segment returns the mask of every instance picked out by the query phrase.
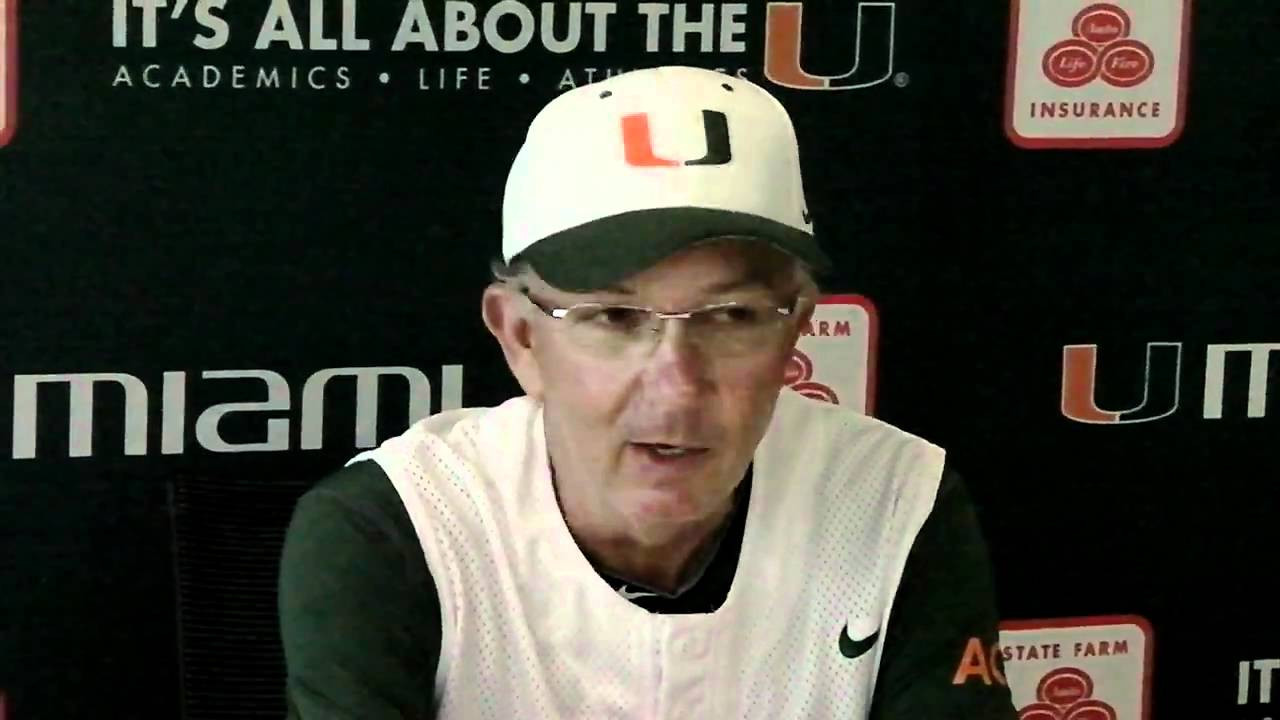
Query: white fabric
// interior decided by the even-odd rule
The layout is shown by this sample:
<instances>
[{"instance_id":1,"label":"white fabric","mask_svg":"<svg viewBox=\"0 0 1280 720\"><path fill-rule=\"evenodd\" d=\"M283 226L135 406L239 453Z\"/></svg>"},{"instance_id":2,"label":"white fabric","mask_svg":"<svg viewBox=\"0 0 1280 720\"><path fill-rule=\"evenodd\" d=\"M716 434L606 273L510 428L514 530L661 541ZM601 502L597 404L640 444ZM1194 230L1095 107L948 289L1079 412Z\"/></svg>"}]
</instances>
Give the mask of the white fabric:
<instances>
[{"instance_id":1,"label":"white fabric","mask_svg":"<svg viewBox=\"0 0 1280 720\"><path fill-rule=\"evenodd\" d=\"M838 640L847 623L854 639L884 630L909 548L933 505L943 469L944 450L884 422L784 389L755 459L752 489L737 575L724 605L712 614L654 615L623 599L594 571L571 537L559 511L551 487L539 405L524 396L495 407L456 410L425 418L401 435L350 460L373 459L388 473L409 512L440 595L445 630L436 690L443 719L584 718L755 718L772 720L866 717L883 643L852 661L840 653Z\"/></svg>"},{"instance_id":2,"label":"white fabric","mask_svg":"<svg viewBox=\"0 0 1280 720\"><path fill-rule=\"evenodd\" d=\"M586 222L634 210L687 206L745 212L811 232L814 228L807 218L797 141L791 117L775 97L748 80L701 68L669 66L628 72L570 90L552 100L535 117L508 174L503 201L503 254L508 261L538 240ZM647 113L653 150L657 156L682 162L673 167L633 167L624 161L622 117L636 113ZM708 151L701 109L717 111L726 115L733 161L722 165L686 166L683 162L701 157Z\"/></svg>"}]
</instances>

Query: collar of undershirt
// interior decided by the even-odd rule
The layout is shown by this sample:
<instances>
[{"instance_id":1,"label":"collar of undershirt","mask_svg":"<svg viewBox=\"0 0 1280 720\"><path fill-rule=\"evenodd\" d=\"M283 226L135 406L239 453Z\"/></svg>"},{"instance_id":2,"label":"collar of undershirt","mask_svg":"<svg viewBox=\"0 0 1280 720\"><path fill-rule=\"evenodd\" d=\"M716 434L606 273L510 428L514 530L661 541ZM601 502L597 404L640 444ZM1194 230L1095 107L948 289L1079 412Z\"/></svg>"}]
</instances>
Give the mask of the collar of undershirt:
<instances>
[{"instance_id":1,"label":"collar of undershirt","mask_svg":"<svg viewBox=\"0 0 1280 720\"><path fill-rule=\"evenodd\" d=\"M717 555L723 540L737 515L744 511L748 500L752 477L752 466L749 465L733 496L733 505L709 540L701 546L695 557L691 559L685 578L678 588L670 592L660 590L636 579L607 570L588 558L594 568L615 590L624 587L632 591L641 591L669 599L679 598L696 585L703 577ZM554 479L554 467L551 472L553 489L558 505L559 498Z\"/></svg>"}]
</instances>

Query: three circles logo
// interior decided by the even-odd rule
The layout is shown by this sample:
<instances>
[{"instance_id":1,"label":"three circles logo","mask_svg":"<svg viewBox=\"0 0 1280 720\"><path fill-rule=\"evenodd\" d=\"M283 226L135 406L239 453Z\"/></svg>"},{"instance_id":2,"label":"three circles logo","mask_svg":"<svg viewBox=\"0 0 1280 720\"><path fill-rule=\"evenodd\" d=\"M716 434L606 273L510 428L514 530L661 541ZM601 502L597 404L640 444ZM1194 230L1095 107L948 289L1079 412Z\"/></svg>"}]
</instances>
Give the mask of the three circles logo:
<instances>
[{"instance_id":1,"label":"three circles logo","mask_svg":"<svg viewBox=\"0 0 1280 720\"><path fill-rule=\"evenodd\" d=\"M1004 123L1007 136L1016 146L1029 149L1062 148L1072 149L1091 148L1121 149L1166 147L1178 140L1185 126L1192 0L1012 0Z\"/></svg>"},{"instance_id":2,"label":"three circles logo","mask_svg":"<svg viewBox=\"0 0 1280 720\"><path fill-rule=\"evenodd\" d=\"M1126 88L1138 86L1150 77L1155 67L1155 57L1150 47L1141 41L1130 37L1132 29L1132 19L1122 7L1108 3L1100 3L1086 7L1076 14L1071 27L1072 37L1055 43L1044 54L1042 64L1043 73L1052 83L1065 88L1081 87L1099 79L1115 87Z\"/></svg>"},{"instance_id":3,"label":"three circles logo","mask_svg":"<svg viewBox=\"0 0 1280 720\"><path fill-rule=\"evenodd\" d=\"M1036 690L1037 702L1025 706L1019 710L1019 720L1117 720L1117 713L1113 706L1094 697L1094 682L1089 673L1079 668L1065 667L1048 672L1038 683Z\"/></svg>"},{"instance_id":4,"label":"three circles logo","mask_svg":"<svg viewBox=\"0 0 1280 720\"><path fill-rule=\"evenodd\" d=\"M796 348L786 366L784 377L784 384L800 394L804 396L833 404L839 404L839 398L834 389L827 385L813 380L814 370L814 365L809 356Z\"/></svg>"},{"instance_id":5,"label":"three circles logo","mask_svg":"<svg viewBox=\"0 0 1280 720\"><path fill-rule=\"evenodd\" d=\"M17 0L0 0L0 147L6 145L11 139L16 128L17 92Z\"/></svg>"},{"instance_id":6,"label":"three circles logo","mask_svg":"<svg viewBox=\"0 0 1280 720\"><path fill-rule=\"evenodd\" d=\"M874 415L874 407L878 321L874 304L868 297L854 294L833 294L819 296L810 318L801 326L799 337L785 366L783 380L785 387L807 398L827 403L870 416Z\"/></svg>"},{"instance_id":7,"label":"three circles logo","mask_svg":"<svg viewBox=\"0 0 1280 720\"><path fill-rule=\"evenodd\" d=\"M1004 657L1004 670L1019 720L1150 720L1150 702L1154 635L1149 621L1139 615L1117 615L1001 621L999 645Z\"/></svg>"}]
</instances>

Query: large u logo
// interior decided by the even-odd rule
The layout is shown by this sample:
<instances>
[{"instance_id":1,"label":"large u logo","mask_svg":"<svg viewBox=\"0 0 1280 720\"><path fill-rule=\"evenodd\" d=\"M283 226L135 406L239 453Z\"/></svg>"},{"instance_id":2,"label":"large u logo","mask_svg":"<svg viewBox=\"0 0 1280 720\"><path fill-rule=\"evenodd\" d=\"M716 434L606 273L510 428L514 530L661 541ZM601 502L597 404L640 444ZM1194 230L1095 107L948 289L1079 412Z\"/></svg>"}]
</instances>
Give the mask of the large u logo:
<instances>
[{"instance_id":1,"label":"large u logo","mask_svg":"<svg viewBox=\"0 0 1280 720\"><path fill-rule=\"evenodd\" d=\"M1096 345L1070 345L1063 348L1063 376L1061 406L1062 412L1066 417L1079 422L1094 424L1124 424L1155 420L1172 414L1179 406L1179 386L1181 371L1181 343L1152 342L1147 344L1143 397L1141 404L1126 409L1110 410L1099 408L1096 402L1097 387L1096 370L1098 349Z\"/></svg>"},{"instance_id":2,"label":"large u logo","mask_svg":"<svg viewBox=\"0 0 1280 720\"><path fill-rule=\"evenodd\" d=\"M893 71L895 32L895 6L893 2L858 2L852 67L842 75L814 75L804 69L801 62L803 6L801 2L769 2L767 11L764 73L770 81L785 87L815 90L844 90L873 86L890 79Z\"/></svg>"}]
</instances>

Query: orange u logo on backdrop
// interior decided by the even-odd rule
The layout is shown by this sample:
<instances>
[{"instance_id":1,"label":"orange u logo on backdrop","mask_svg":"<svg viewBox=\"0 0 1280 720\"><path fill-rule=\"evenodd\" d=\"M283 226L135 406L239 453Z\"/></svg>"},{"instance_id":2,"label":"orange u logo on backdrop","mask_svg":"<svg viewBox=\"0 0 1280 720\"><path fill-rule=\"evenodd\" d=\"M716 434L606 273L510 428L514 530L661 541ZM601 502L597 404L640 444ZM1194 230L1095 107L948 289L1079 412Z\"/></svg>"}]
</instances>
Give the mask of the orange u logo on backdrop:
<instances>
[{"instance_id":1,"label":"orange u logo on backdrop","mask_svg":"<svg viewBox=\"0 0 1280 720\"><path fill-rule=\"evenodd\" d=\"M853 43L854 55L850 69L841 75L815 75L805 70L801 63L803 15L803 2L768 2L766 19L764 73L769 80L784 87L809 90L845 90L869 87L889 80L893 76L896 7L894 2L857 2L856 7L856 28Z\"/></svg>"},{"instance_id":2,"label":"orange u logo on backdrop","mask_svg":"<svg viewBox=\"0 0 1280 720\"><path fill-rule=\"evenodd\" d=\"M1122 424L1151 421L1167 417L1179 407L1179 382L1181 371L1181 343L1148 343L1146 350L1146 367L1141 404L1121 410L1108 410L1098 407L1096 374L1098 351L1097 345L1067 345L1063 350L1062 390L1061 409L1064 416L1075 421L1094 424Z\"/></svg>"}]
</instances>

